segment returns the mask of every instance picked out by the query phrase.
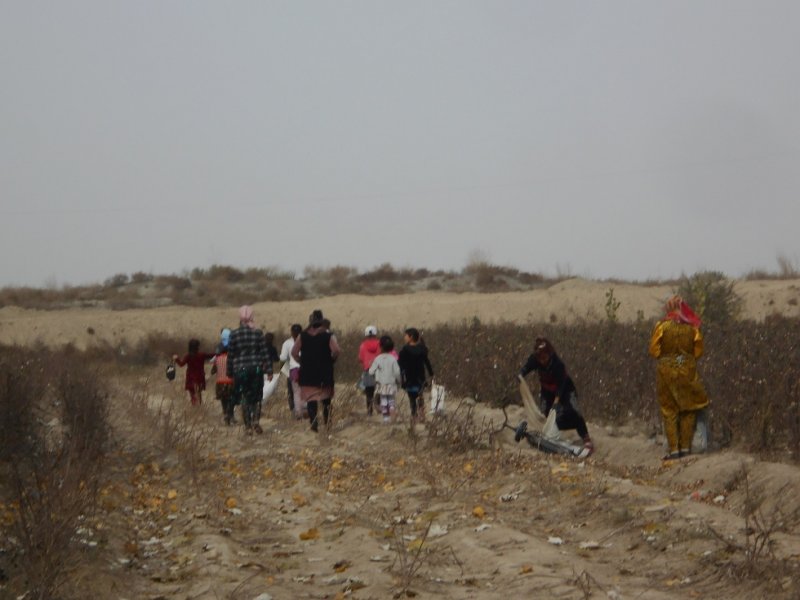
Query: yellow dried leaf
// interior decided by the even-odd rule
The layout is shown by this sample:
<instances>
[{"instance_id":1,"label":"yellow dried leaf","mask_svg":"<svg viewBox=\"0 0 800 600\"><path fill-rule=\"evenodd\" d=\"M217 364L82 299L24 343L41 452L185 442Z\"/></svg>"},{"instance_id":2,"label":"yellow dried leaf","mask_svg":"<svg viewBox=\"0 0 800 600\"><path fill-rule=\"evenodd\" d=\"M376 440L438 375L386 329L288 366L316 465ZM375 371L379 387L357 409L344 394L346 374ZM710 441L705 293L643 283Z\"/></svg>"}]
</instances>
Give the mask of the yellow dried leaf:
<instances>
[{"instance_id":1,"label":"yellow dried leaf","mask_svg":"<svg viewBox=\"0 0 800 600\"><path fill-rule=\"evenodd\" d=\"M423 546L424 541L419 538L417 538L412 541L408 543L407 548L409 551L413 551L418 550Z\"/></svg>"},{"instance_id":2,"label":"yellow dried leaf","mask_svg":"<svg viewBox=\"0 0 800 600\"><path fill-rule=\"evenodd\" d=\"M463 470L465 473L472 473L474 469L473 464L469 462L465 464L464 463Z\"/></svg>"},{"instance_id":3,"label":"yellow dried leaf","mask_svg":"<svg viewBox=\"0 0 800 600\"><path fill-rule=\"evenodd\" d=\"M225 506L229 509L231 509L236 508L238 504L236 499L232 497L228 497L225 502Z\"/></svg>"},{"instance_id":4,"label":"yellow dried leaf","mask_svg":"<svg viewBox=\"0 0 800 600\"><path fill-rule=\"evenodd\" d=\"M305 532L299 533L299 539L305 541L318 539L320 536L319 532L316 528L312 528Z\"/></svg>"},{"instance_id":5,"label":"yellow dried leaf","mask_svg":"<svg viewBox=\"0 0 800 600\"><path fill-rule=\"evenodd\" d=\"M387 482L383 487L384 492L390 492L394 490L394 486L391 482Z\"/></svg>"},{"instance_id":6,"label":"yellow dried leaf","mask_svg":"<svg viewBox=\"0 0 800 600\"><path fill-rule=\"evenodd\" d=\"M533 572L533 566L529 564L526 564L521 566L519 573L522 574L527 574Z\"/></svg>"},{"instance_id":7,"label":"yellow dried leaf","mask_svg":"<svg viewBox=\"0 0 800 600\"><path fill-rule=\"evenodd\" d=\"M334 470L338 470L342 469L343 465L343 463L341 459L337 458L335 459L334 459L331 465L331 469Z\"/></svg>"},{"instance_id":8,"label":"yellow dried leaf","mask_svg":"<svg viewBox=\"0 0 800 600\"><path fill-rule=\"evenodd\" d=\"M472 515L477 518L482 519L484 518L486 514L484 508L480 506L475 506L472 511Z\"/></svg>"},{"instance_id":9,"label":"yellow dried leaf","mask_svg":"<svg viewBox=\"0 0 800 600\"><path fill-rule=\"evenodd\" d=\"M170 489L172 490L169 490L167 495L167 499L172 500L176 498L177 498L178 493L177 492L175 489Z\"/></svg>"},{"instance_id":10,"label":"yellow dried leaf","mask_svg":"<svg viewBox=\"0 0 800 600\"><path fill-rule=\"evenodd\" d=\"M302 494L298 493L294 493L292 496L292 500L297 507L301 507L306 505L309 502L307 500Z\"/></svg>"},{"instance_id":11,"label":"yellow dried leaf","mask_svg":"<svg viewBox=\"0 0 800 600\"><path fill-rule=\"evenodd\" d=\"M273 473L273 471L271 468L267 468L262 472L263 477L267 478L272 477Z\"/></svg>"},{"instance_id":12,"label":"yellow dried leaf","mask_svg":"<svg viewBox=\"0 0 800 600\"><path fill-rule=\"evenodd\" d=\"M406 462L405 459L401 458L396 463L397 467L401 467L405 466Z\"/></svg>"}]
</instances>

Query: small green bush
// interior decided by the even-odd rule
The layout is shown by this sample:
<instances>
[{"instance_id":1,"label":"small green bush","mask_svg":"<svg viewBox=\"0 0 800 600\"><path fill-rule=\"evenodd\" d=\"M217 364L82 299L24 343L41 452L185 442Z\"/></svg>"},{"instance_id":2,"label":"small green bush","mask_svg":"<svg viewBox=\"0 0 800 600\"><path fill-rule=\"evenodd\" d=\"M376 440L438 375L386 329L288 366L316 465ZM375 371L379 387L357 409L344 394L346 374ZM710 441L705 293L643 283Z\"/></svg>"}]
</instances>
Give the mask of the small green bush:
<instances>
[{"instance_id":1,"label":"small green bush","mask_svg":"<svg viewBox=\"0 0 800 600\"><path fill-rule=\"evenodd\" d=\"M685 276L681 279L678 289L678 293L697 313L705 322L722 324L731 322L737 319L741 311L742 300L734 290L734 282L727 279L724 274L714 271L703 271L690 276Z\"/></svg>"}]
</instances>

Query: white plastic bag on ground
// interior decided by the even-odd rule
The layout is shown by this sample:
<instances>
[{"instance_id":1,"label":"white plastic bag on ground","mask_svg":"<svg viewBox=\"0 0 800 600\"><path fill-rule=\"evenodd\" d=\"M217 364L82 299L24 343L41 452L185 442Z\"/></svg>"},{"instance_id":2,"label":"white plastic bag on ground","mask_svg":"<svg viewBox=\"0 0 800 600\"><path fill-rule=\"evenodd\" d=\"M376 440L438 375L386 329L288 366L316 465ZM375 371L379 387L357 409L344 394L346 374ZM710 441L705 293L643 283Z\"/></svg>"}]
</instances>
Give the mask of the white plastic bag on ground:
<instances>
[{"instance_id":1,"label":"white plastic bag on ground","mask_svg":"<svg viewBox=\"0 0 800 600\"><path fill-rule=\"evenodd\" d=\"M556 410L552 408L546 419L542 429L542 436L546 439L553 441L557 441L561 439L560 432L556 423Z\"/></svg>"},{"instance_id":2,"label":"white plastic bag on ground","mask_svg":"<svg viewBox=\"0 0 800 600\"><path fill-rule=\"evenodd\" d=\"M445 406L446 390L443 385L432 382L430 394L430 414L443 414L445 411Z\"/></svg>"},{"instance_id":3,"label":"white plastic bag on ground","mask_svg":"<svg viewBox=\"0 0 800 600\"><path fill-rule=\"evenodd\" d=\"M709 442L708 415L708 411L707 407L697 411L695 431L691 449L693 453L703 453L708 450Z\"/></svg>"},{"instance_id":4,"label":"white plastic bag on ground","mask_svg":"<svg viewBox=\"0 0 800 600\"><path fill-rule=\"evenodd\" d=\"M264 379L264 383L262 393L262 400L265 401L274 393L277 388L278 382L280 378L280 374L274 374L270 382L265 374Z\"/></svg>"},{"instance_id":5,"label":"white plastic bag on ground","mask_svg":"<svg viewBox=\"0 0 800 600\"><path fill-rule=\"evenodd\" d=\"M691 449L692 453L700 454L708 451L710 442L709 417L708 408L704 408L697 411L696 418L694 435L693 436ZM663 448L667 451L669 450L662 423L661 431L664 436Z\"/></svg>"}]
</instances>

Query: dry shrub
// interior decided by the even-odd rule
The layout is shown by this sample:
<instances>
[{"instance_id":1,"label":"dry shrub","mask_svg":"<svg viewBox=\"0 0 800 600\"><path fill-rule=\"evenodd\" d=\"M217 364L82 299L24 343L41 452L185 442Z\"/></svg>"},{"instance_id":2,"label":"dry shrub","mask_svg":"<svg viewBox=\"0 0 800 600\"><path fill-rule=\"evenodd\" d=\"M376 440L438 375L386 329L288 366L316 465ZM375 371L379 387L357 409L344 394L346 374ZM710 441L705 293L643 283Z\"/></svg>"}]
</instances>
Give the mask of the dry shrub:
<instances>
[{"instance_id":1,"label":"dry shrub","mask_svg":"<svg viewBox=\"0 0 800 600\"><path fill-rule=\"evenodd\" d=\"M414 270L410 268L396 269L389 263L384 263L371 270L358 275L358 279L367 283L394 282L403 282L408 283L427 276L428 272L426 269L420 269Z\"/></svg>"},{"instance_id":2,"label":"dry shrub","mask_svg":"<svg viewBox=\"0 0 800 600\"><path fill-rule=\"evenodd\" d=\"M1 568L10 575L9 588L15 593L31 598L57 598L62 593L68 572L81 560L76 531L93 509L96 501L107 437L106 393L99 385L100 378L88 370L85 363L60 355L51 355L43 350L35 352L4 348L0 354L0 415L3 434L0 468L6 475L0 493L14 507L13 522L4 524L6 540L2 557L9 562Z\"/></svg>"},{"instance_id":3,"label":"dry shrub","mask_svg":"<svg viewBox=\"0 0 800 600\"><path fill-rule=\"evenodd\" d=\"M706 523L707 531L723 545L725 553L722 561L712 559L716 572L726 578L742 581L766 582L775 586L773 597L785 597L780 592L788 591L792 598L796 598L796 590L792 590L792 586L785 586L785 582L796 578L796 564L792 558L780 558L775 551L780 545L780 537L795 532L800 524L800 508L794 503L779 500L791 492L790 484L785 484L770 498L751 483L748 468L743 464L736 476L736 485L742 488L744 495L741 511L743 522L741 532L743 539L719 533L710 523Z\"/></svg>"},{"instance_id":4,"label":"dry shrub","mask_svg":"<svg viewBox=\"0 0 800 600\"><path fill-rule=\"evenodd\" d=\"M460 401L445 414L438 413L430 416L428 420L428 444L440 447L451 453L462 454L469 450L489 448L489 444L493 430L493 424L483 419L478 423L474 418L474 403L470 401Z\"/></svg>"},{"instance_id":5,"label":"dry shrub","mask_svg":"<svg viewBox=\"0 0 800 600\"><path fill-rule=\"evenodd\" d=\"M734 290L734 282L726 278L724 274L714 271L703 271L690 276L683 277L678 288L678 292L707 323L730 323L738 317L741 310L742 300Z\"/></svg>"},{"instance_id":6,"label":"dry shrub","mask_svg":"<svg viewBox=\"0 0 800 600\"><path fill-rule=\"evenodd\" d=\"M191 288L192 284L191 280L187 277L174 275L159 275L154 278L153 282L156 288L163 290L169 289L176 290L182 290Z\"/></svg>"},{"instance_id":7,"label":"dry shrub","mask_svg":"<svg viewBox=\"0 0 800 600\"><path fill-rule=\"evenodd\" d=\"M160 453L177 452L195 484L199 484L201 471L205 461L204 457L213 440L213 427L209 425L206 410L207 405L193 406L186 401L181 390L172 397L151 398L148 387L144 385L138 390L131 392L130 400L126 405L133 419L147 421L153 434L153 441L158 444Z\"/></svg>"}]
</instances>

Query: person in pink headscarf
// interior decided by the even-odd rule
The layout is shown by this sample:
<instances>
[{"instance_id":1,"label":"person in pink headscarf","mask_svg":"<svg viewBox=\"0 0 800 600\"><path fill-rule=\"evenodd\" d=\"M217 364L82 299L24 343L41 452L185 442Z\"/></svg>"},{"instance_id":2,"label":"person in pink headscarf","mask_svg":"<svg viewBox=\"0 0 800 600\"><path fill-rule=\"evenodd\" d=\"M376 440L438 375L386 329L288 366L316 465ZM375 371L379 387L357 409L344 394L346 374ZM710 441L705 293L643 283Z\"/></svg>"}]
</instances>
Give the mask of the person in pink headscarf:
<instances>
[{"instance_id":1,"label":"person in pink headscarf","mask_svg":"<svg viewBox=\"0 0 800 600\"><path fill-rule=\"evenodd\" d=\"M226 367L227 375L234 379L233 401L242 405L242 412L246 434L264 432L259 423L260 415L260 407L265 374L268 380L272 379L272 364L263 334L255 325L253 309L246 305L239 309L239 327L231 332L228 344L228 359Z\"/></svg>"}]
</instances>

